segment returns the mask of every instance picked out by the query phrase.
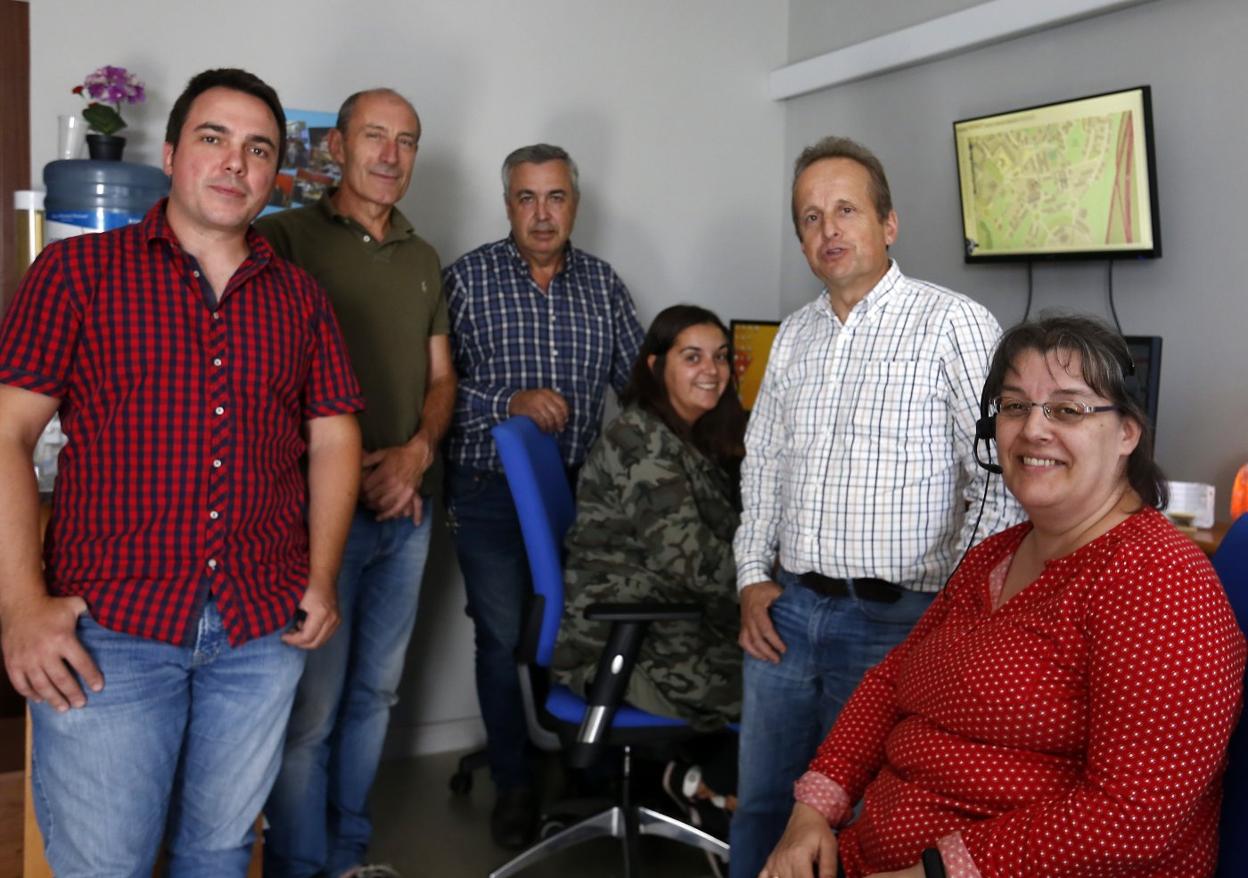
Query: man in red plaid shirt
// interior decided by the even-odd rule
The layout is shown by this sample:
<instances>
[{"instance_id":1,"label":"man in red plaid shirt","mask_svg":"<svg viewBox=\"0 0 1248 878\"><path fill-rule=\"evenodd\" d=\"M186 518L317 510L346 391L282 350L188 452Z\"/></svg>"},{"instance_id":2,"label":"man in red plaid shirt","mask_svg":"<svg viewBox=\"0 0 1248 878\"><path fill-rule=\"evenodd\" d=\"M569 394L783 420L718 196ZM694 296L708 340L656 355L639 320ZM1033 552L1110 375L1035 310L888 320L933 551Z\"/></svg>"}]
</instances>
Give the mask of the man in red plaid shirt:
<instances>
[{"instance_id":1,"label":"man in red plaid shirt","mask_svg":"<svg viewBox=\"0 0 1248 878\"><path fill-rule=\"evenodd\" d=\"M8 676L30 703L34 732L34 790L48 858L57 876L149 875L163 838L173 876L245 875L254 822L276 775L283 733L306 652L326 642L338 624L335 579L358 488L361 443L354 414L363 404L328 300L309 275L278 258L249 224L270 194L285 138L284 114L274 90L244 70L213 70L194 77L171 111L162 157L172 190L138 225L52 244L32 266L0 329L0 568L0 636ZM41 431L58 408L66 437L41 570L38 498L30 457Z\"/></svg>"}]
</instances>

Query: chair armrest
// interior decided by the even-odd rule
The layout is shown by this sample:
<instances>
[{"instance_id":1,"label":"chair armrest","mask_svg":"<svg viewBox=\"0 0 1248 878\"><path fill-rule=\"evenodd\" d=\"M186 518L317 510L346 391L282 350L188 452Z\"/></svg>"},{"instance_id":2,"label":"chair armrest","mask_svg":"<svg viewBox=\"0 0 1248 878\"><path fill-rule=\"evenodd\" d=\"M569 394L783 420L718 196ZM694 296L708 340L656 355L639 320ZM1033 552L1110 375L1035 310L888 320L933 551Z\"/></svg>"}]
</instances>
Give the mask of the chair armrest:
<instances>
[{"instance_id":1,"label":"chair armrest","mask_svg":"<svg viewBox=\"0 0 1248 878\"><path fill-rule=\"evenodd\" d=\"M651 602L638 603L596 603L587 607L583 615L587 620L616 623L666 621L695 621L701 618L703 610L696 604L670 604Z\"/></svg>"},{"instance_id":2,"label":"chair armrest","mask_svg":"<svg viewBox=\"0 0 1248 878\"><path fill-rule=\"evenodd\" d=\"M596 762L606 744L613 717L622 702L646 631L652 621L696 620L703 614L696 604L662 604L658 603L606 604L592 604L585 612L586 619L611 622L611 628L599 662L595 677L588 693L586 713L569 754L569 762L573 767L587 768Z\"/></svg>"}]
</instances>

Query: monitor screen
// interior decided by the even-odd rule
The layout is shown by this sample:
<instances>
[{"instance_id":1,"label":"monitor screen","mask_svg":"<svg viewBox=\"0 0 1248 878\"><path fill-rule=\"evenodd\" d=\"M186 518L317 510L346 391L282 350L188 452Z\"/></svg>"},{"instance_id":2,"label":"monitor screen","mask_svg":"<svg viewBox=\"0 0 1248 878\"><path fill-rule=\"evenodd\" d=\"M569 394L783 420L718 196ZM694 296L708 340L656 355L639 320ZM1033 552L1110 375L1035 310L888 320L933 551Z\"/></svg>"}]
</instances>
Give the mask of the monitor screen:
<instances>
[{"instance_id":1,"label":"monitor screen","mask_svg":"<svg viewBox=\"0 0 1248 878\"><path fill-rule=\"evenodd\" d=\"M1143 408L1151 425L1154 437L1156 436L1160 368L1161 364L1162 338L1157 336L1124 336L1135 367L1135 375L1137 386L1135 396Z\"/></svg>"},{"instance_id":2,"label":"monitor screen","mask_svg":"<svg viewBox=\"0 0 1248 878\"><path fill-rule=\"evenodd\" d=\"M1149 86L1141 87L954 122L954 131L961 201L964 254L966 263L1066 259L1157 257L1161 255Z\"/></svg>"}]
</instances>

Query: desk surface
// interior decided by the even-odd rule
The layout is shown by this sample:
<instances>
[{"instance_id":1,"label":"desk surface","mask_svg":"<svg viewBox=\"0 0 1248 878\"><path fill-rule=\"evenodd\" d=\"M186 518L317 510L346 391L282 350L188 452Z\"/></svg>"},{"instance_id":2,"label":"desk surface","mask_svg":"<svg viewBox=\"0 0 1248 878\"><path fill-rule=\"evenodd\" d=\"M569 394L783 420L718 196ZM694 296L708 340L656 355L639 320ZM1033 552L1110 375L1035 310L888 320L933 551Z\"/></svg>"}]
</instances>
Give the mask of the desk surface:
<instances>
[{"instance_id":1,"label":"desk surface","mask_svg":"<svg viewBox=\"0 0 1248 878\"><path fill-rule=\"evenodd\" d=\"M1217 522L1210 528L1199 528L1189 534L1206 554L1211 556L1217 549L1222 539L1229 528L1230 522Z\"/></svg>"}]
</instances>

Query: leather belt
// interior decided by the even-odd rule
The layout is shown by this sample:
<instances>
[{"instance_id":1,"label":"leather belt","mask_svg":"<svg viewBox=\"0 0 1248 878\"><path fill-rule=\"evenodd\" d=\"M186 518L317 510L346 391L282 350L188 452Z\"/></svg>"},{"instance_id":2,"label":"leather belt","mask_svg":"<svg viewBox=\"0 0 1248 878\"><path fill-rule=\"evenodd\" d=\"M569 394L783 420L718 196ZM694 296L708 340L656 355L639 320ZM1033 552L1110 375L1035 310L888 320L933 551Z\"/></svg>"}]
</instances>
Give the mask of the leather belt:
<instances>
[{"instance_id":1,"label":"leather belt","mask_svg":"<svg viewBox=\"0 0 1248 878\"><path fill-rule=\"evenodd\" d=\"M828 577L816 572L808 572L796 576L800 584L822 596L843 598L853 596L863 600L880 603L894 603L904 595L904 589L899 585L879 578L862 577L847 579Z\"/></svg>"}]
</instances>

